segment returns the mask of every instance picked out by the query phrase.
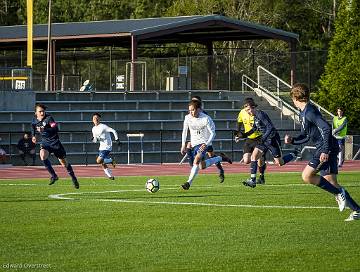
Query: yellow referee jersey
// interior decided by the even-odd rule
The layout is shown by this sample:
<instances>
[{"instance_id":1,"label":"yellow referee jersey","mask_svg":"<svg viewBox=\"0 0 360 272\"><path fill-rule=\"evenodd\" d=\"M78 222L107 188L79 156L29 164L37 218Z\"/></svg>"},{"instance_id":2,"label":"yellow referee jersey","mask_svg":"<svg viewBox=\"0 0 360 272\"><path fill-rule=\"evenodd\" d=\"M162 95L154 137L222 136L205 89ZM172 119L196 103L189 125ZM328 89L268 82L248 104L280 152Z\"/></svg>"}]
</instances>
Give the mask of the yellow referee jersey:
<instances>
[{"instance_id":1,"label":"yellow referee jersey","mask_svg":"<svg viewBox=\"0 0 360 272\"><path fill-rule=\"evenodd\" d=\"M245 131L245 133L251 130L253 126L254 122L254 116L250 116L245 110L246 109L242 109L239 113L238 115L237 122L243 124ZM260 135L261 137L261 132L257 131L256 131L247 137L247 138L254 139L259 137Z\"/></svg>"}]
</instances>

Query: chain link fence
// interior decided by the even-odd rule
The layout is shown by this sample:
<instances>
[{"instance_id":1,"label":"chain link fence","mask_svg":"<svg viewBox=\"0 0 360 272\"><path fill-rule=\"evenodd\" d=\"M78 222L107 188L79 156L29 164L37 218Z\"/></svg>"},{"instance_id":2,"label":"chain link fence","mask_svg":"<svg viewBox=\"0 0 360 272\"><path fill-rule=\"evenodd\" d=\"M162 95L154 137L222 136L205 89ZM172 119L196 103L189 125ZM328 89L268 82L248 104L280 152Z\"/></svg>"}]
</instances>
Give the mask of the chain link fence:
<instances>
[{"instance_id":1,"label":"chain link fence","mask_svg":"<svg viewBox=\"0 0 360 272\"><path fill-rule=\"evenodd\" d=\"M134 90L144 90L145 84L147 90L161 90L182 89L203 90L209 88L209 72L212 76L210 83L212 90L241 90L241 77L245 74L256 80L256 68L259 64L287 82L290 82L290 53L271 52L267 53L258 52L252 48L240 48L218 49L214 48L214 56L202 55L194 50L188 50L184 53L178 52L178 56L166 57L139 57L136 72ZM111 48L101 48L103 49L72 50L57 52L56 57L55 74L50 76L56 91L79 91L84 81L89 80L94 91L128 91L130 87L129 51ZM296 77L297 81L306 83L312 89L316 86L325 66L328 51L303 51L296 52L297 66ZM33 89L37 91L45 90L46 70L46 54L42 51L34 51L33 84ZM0 57L0 67L22 67L24 63L26 54L22 51L5 51ZM157 55L168 55L165 52Z\"/></svg>"}]
</instances>

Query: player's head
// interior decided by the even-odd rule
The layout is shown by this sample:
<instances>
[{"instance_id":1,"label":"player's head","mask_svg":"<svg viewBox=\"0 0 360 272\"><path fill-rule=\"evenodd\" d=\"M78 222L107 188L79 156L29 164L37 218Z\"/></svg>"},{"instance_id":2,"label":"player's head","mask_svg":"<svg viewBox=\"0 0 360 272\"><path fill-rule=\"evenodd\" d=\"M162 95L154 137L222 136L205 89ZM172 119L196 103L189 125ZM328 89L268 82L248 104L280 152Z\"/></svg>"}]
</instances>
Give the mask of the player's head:
<instances>
[{"instance_id":1,"label":"player's head","mask_svg":"<svg viewBox=\"0 0 360 272\"><path fill-rule=\"evenodd\" d=\"M201 110L201 102L197 101L198 100L193 100L189 102L189 112L193 117L197 117L199 113Z\"/></svg>"},{"instance_id":2,"label":"player's head","mask_svg":"<svg viewBox=\"0 0 360 272\"><path fill-rule=\"evenodd\" d=\"M290 95L295 105L295 106L299 103L307 103L310 99L310 91L306 84L300 83L296 83L298 84L294 84L290 91Z\"/></svg>"},{"instance_id":3,"label":"player's head","mask_svg":"<svg viewBox=\"0 0 360 272\"><path fill-rule=\"evenodd\" d=\"M200 103L200 107L202 108L203 107L202 104L202 100L200 96L192 96L191 101L199 101Z\"/></svg>"},{"instance_id":4,"label":"player's head","mask_svg":"<svg viewBox=\"0 0 360 272\"><path fill-rule=\"evenodd\" d=\"M41 119L45 116L45 112L47 108L44 104L40 103L36 103L35 106L35 117L36 115L37 119Z\"/></svg>"},{"instance_id":5,"label":"player's head","mask_svg":"<svg viewBox=\"0 0 360 272\"><path fill-rule=\"evenodd\" d=\"M253 98L249 97L244 99L243 107L245 108L246 106L257 107L257 105L254 101Z\"/></svg>"},{"instance_id":6,"label":"player's head","mask_svg":"<svg viewBox=\"0 0 360 272\"><path fill-rule=\"evenodd\" d=\"M337 110L337 115L340 117L342 117L344 113L344 111L342 107L338 107Z\"/></svg>"},{"instance_id":7,"label":"player's head","mask_svg":"<svg viewBox=\"0 0 360 272\"><path fill-rule=\"evenodd\" d=\"M257 106L258 105L254 102L253 98L245 98L244 102L244 106L243 106L245 111L250 115L254 115L255 113L255 109Z\"/></svg>"},{"instance_id":8,"label":"player's head","mask_svg":"<svg viewBox=\"0 0 360 272\"><path fill-rule=\"evenodd\" d=\"M96 127L100 122L101 118L101 115L100 114L96 112L97 113L94 113L92 117L92 121Z\"/></svg>"},{"instance_id":9,"label":"player's head","mask_svg":"<svg viewBox=\"0 0 360 272\"><path fill-rule=\"evenodd\" d=\"M29 139L31 134L32 133L26 132L25 132L23 136L24 139Z\"/></svg>"},{"instance_id":10,"label":"player's head","mask_svg":"<svg viewBox=\"0 0 360 272\"><path fill-rule=\"evenodd\" d=\"M201 104L202 100L200 96L192 96L191 100L194 101L192 100L199 101Z\"/></svg>"}]
</instances>

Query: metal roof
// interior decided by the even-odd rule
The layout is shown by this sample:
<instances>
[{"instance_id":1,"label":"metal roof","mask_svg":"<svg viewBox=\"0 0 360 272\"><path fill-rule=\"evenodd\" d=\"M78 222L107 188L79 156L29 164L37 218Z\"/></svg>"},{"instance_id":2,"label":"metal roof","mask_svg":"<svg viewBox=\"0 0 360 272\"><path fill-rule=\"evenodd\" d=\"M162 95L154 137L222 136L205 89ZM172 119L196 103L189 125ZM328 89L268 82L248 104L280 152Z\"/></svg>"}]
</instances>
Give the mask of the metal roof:
<instances>
[{"instance_id":1,"label":"metal roof","mask_svg":"<svg viewBox=\"0 0 360 272\"><path fill-rule=\"evenodd\" d=\"M155 18L116 20L83 22L61 23L52 23L52 39L56 41L56 45L62 47L75 47L107 45L130 47L131 43L131 37L135 37L139 44L146 43L156 44L167 43L186 43L190 42L201 43L216 41L254 40L261 39L277 39L289 42L297 42L299 37L297 34L257 24L230 18L225 16L217 15L211 15L203 16L198 15L194 16L167 17ZM27 31L26 25L18 25L16 26L0 26L0 47L4 48L15 47L26 47ZM37 48L46 47L47 41L47 25L44 24L34 25L33 31L34 47Z\"/></svg>"}]
</instances>

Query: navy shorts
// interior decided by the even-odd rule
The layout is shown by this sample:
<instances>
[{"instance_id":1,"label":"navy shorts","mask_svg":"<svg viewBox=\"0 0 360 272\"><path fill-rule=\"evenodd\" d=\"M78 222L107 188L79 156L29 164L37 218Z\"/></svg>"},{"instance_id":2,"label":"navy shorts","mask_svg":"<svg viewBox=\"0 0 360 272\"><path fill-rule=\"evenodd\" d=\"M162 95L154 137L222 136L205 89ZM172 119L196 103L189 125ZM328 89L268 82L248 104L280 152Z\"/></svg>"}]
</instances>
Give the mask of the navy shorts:
<instances>
[{"instance_id":1,"label":"navy shorts","mask_svg":"<svg viewBox=\"0 0 360 272\"><path fill-rule=\"evenodd\" d=\"M192 148L191 153L192 158L189 158L193 161L195 157L199 152L199 148L200 148L202 144L198 145ZM211 146L207 146L204 151L201 152L201 159L204 160L205 156L208 151L211 152L213 151L213 147Z\"/></svg>"},{"instance_id":2,"label":"navy shorts","mask_svg":"<svg viewBox=\"0 0 360 272\"><path fill-rule=\"evenodd\" d=\"M52 145L44 144L40 144L40 149L42 149L47 150L50 154L53 153L58 159L62 159L66 158L66 152L62 144L59 141L59 143Z\"/></svg>"},{"instance_id":3,"label":"navy shorts","mask_svg":"<svg viewBox=\"0 0 360 272\"><path fill-rule=\"evenodd\" d=\"M324 162L320 162L320 157L321 153L320 152L316 152L313 157L309 162L308 165L313 168L318 172L320 171L320 176L325 176L331 174L338 174L337 154L333 153L330 153L329 156L328 161Z\"/></svg>"},{"instance_id":4,"label":"navy shorts","mask_svg":"<svg viewBox=\"0 0 360 272\"><path fill-rule=\"evenodd\" d=\"M99 157L103 159L109 159L110 157L110 152L112 151L108 150L99 150L98 158Z\"/></svg>"},{"instance_id":5,"label":"navy shorts","mask_svg":"<svg viewBox=\"0 0 360 272\"><path fill-rule=\"evenodd\" d=\"M274 158L280 158L282 155L280 141L281 143L280 137L278 133L276 133L273 137L269 137L267 140L256 146L259 150L261 150L264 154L269 150Z\"/></svg>"},{"instance_id":6,"label":"navy shorts","mask_svg":"<svg viewBox=\"0 0 360 272\"><path fill-rule=\"evenodd\" d=\"M338 145L340 146L344 146L345 144L345 138L341 139L337 139Z\"/></svg>"}]
</instances>

